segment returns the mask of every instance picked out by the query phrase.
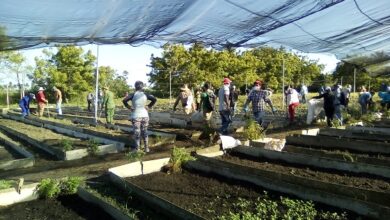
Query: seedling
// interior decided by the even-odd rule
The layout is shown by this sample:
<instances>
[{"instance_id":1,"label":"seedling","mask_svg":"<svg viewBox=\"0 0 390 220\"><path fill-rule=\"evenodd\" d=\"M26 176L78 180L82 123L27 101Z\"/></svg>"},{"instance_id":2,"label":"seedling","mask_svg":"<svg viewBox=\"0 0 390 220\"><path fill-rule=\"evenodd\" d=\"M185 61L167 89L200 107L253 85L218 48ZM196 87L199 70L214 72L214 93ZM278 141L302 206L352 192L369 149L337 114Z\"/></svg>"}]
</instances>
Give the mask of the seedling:
<instances>
[{"instance_id":1,"label":"seedling","mask_svg":"<svg viewBox=\"0 0 390 220\"><path fill-rule=\"evenodd\" d=\"M66 179L62 180L60 186L61 184L61 194L64 195L69 195L74 194L76 193L79 186L84 182L84 178L80 177L67 177Z\"/></svg>"},{"instance_id":2,"label":"seedling","mask_svg":"<svg viewBox=\"0 0 390 220\"><path fill-rule=\"evenodd\" d=\"M88 147L87 150L89 154L95 155L97 154L99 150L98 145L99 147L99 142L95 139L89 139L88 143Z\"/></svg>"},{"instance_id":3,"label":"seedling","mask_svg":"<svg viewBox=\"0 0 390 220\"><path fill-rule=\"evenodd\" d=\"M40 198L51 199L51 198L55 198L60 194L61 190L59 181L55 180L55 179L46 178L41 180L37 187L38 194Z\"/></svg>"},{"instance_id":4,"label":"seedling","mask_svg":"<svg viewBox=\"0 0 390 220\"><path fill-rule=\"evenodd\" d=\"M252 140L261 139L265 138L265 135L264 130L256 121L251 118L246 121L246 124L244 132L244 137L247 139Z\"/></svg>"},{"instance_id":5,"label":"seedling","mask_svg":"<svg viewBox=\"0 0 390 220\"><path fill-rule=\"evenodd\" d=\"M62 139L60 143L60 144L62 147L64 152L69 151L74 149L74 147L72 141L68 139Z\"/></svg>"},{"instance_id":6,"label":"seedling","mask_svg":"<svg viewBox=\"0 0 390 220\"><path fill-rule=\"evenodd\" d=\"M0 180L0 190L5 189L7 189L13 187L13 186L15 183L15 181L13 180Z\"/></svg>"},{"instance_id":7,"label":"seedling","mask_svg":"<svg viewBox=\"0 0 390 220\"><path fill-rule=\"evenodd\" d=\"M131 151L126 154L126 156L130 162L134 162L139 161L141 166L141 172L143 175L143 158L145 154L145 152L141 150L137 150L135 151Z\"/></svg>"},{"instance_id":8,"label":"seedling","mask_svg":"<svg viewBox=\"0 0 390 220\"><path fill-rule=\"evenodd\" d=\"M170 160L168 165L169 167L168 171L169 170L173 172L177 172L181 171L182 167L183 164L189 161L195 160L195 158L191 156L189 152L187 152L185 148L180 148L174 147L171 154Z\"/></svg>"}]
</instances>

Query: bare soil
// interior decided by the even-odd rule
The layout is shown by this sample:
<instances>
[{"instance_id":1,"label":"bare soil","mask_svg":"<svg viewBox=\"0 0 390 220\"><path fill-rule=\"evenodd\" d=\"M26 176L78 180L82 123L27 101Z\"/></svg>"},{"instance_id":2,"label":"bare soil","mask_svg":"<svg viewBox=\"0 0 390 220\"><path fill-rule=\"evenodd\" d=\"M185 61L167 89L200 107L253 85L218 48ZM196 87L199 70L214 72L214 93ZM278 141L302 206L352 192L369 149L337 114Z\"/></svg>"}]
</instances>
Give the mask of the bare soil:
<instances>
[{"instance_id":1,"label":"bare soil","mask_svg":"<svg viewBox=\"0 0 390 220\"><path fill-rule=\"evenodd\" d=\"M109 220L114 219L102 210L102 209L84 201L74 194L73 196L60 197L59 199L36 200L28 202L20 203L4 208L0 208L0 219L25 220Z\"/></svg>"},{"instance_id":2,"label":"bare soil","mask_svg":"<svg viewBox=\"0 0 390 220\"><path fill-rule=\"evenodd\" d=\"M271 162L267 160L261 158L257 158L254 160L247 159L230 155L225 155L217 159L232 163L264 170L287 174L291 174L297 176L308 178L330 183L334 183L348 186L383 192L390 193L390 185L389 181L379 178L361 176L335 171L327 171L327 172L314 168L304 167L297 165L281 163Z\"/></svg>"}]
</instances>

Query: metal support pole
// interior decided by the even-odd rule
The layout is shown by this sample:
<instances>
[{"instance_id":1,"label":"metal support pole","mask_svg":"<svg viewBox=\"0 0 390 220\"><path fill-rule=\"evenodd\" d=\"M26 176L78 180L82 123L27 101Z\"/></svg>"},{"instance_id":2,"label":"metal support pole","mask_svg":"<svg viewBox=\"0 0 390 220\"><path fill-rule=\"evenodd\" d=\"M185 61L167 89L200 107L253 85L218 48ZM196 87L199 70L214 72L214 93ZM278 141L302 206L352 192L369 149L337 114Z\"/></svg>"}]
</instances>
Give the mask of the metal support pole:
<instances>
[{"instance_id":1,"label":"metal support pole","mask_svg":"<svg viewBox=\"0 0 390 220\"><path fill-rule=\"evenodd\" d=\"M172 106L172 73L170 70L169 88L169 95L170 93L169 98L169 104L171 108Z\"/></svg>"},{"instance_id":2,"label":"metal support pole","mask_svg":"<svg viewBox=\"0 0 390 220\"><path fill-rule=\"evenodd\" d=\"M9 110L9 84L7 84L6 97L7 107Z\"/></svg>"},{"instance_id":3,"label":"metal support pole","mask_svg":"<svg viewBox=\"0 0 390 220\"><path fill-rule=\"evenodd\" d=\"M98 112L98 108L99 108L98 104L99 92L99 45L97 45L97 56L96 69L95 80L96 78L95 87L95 103L94 121L97 125Z\"/></svg>"},{"instance_id":4,"label":"metal support pole","mask_svg":"<svg viewBox=\"0 0 390 220\"><path fill-rule=\"evenodd\" d=\"M285 94L284 90L285 86L285 64L284 55L282 58L282 102L283 102L282 104L282 108L285 109Z\"/></svg>"},{"instance_id":5,"label":"metal support pole","mask_svg":"<svg viewBox=\"0 0 390 220\"><path fill-rule=\"evenodd\" d=\"M354 83L353 91L355 94L356 90L356 67L354 67L354 76L353 76L354 78L353 82L354 80L353 84Z\"/></svg>"}]
</instances>

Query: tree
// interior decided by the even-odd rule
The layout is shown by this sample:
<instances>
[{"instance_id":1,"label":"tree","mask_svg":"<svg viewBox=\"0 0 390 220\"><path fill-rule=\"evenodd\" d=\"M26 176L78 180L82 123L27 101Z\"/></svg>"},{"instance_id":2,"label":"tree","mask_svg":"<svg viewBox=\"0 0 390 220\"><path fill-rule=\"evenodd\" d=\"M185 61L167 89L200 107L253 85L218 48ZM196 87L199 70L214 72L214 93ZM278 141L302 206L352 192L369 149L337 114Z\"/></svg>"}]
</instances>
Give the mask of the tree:
<instances>
[{"instance_id":1,"label":"tree","mask_svg":"<svg viewBox=\"0 0 390 220\"><path fill-rule=\"evenodd\" d=\"M61 90L65 98L73 98L84 92L93 90L95 69L94 64L96 57L89 51L84 54L82 47L68 46L62 46L57 48L57 53L47 50L43 50L45 58L35 58L36 66L33 76L33 83L37 86L43 86L51 89L54 85Z\"/></svg>"}]
</instances>

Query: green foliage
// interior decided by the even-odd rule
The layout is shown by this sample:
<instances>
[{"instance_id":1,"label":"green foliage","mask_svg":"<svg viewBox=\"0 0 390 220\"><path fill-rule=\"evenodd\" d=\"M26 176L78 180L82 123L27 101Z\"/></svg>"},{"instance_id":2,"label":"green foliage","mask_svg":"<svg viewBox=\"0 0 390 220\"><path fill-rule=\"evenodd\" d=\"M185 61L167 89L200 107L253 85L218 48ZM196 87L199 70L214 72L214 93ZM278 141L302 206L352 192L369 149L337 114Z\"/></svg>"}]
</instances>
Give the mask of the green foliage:
<instances>
[{"instance_id":1,"label":"green foliage","mask_svg":"<svg viewBox=\"0 0 390 220\"><path fill-rule=\"evenodd\" d=\"M171 166L173 172L177 172L181 171L181 166L188 161L196 160L195 159L195 158L191 156L189 152L187 152L185 148L180 148L174 147L172 151L169 163Z\"/></svg>"},{"instance_id":2,"label":"green foliage","mask_svg":"<svg viewBox=\"0 0 390 220\"><path fill-rule=\"evenodd\" d=\"M287 53L284 48L276 49L268 47L258 48L242 52L229 49L218 51L212 49L208 49L199 43L195 43L188 49L181 45L173 44L166 44L163 48L164 50L161 57L151 57L151 64L152 70L148 75L155 91L162 91L164 98L169 94L169 82L172 77L172 87L173 91L178 91L183 82L188 83L190 87L200 86L204 82L209 81L214 88L221 86L221 81L223 77L230 77L239 88L244 89L246 84L251 85L258 77L268 83L268 87L281 92L282 78L282 73L283 59L285 66L285 82L288 84L293 84L297 85L304 82L308 84L313 80L319 76L323 66L317 64L317 61L308 60L306 57L300 57L294 54Z\"/></svg>"},{"instance_id":3,"label":"green foliage","mask_svg":"<svg viewBox=\"0 0 390 220\"><path fill-rule=\"evenodd\" d=\"M69 151L74 149L74 147L72 141L68 139L62 139L60 143L60 145L63 149L64 152Z\"/></svg>"},{"instance_id":4,"label":"green foliage","mask_svg":"<svg viewBox=\"0 0 390 220\"><path fill-rule=\"evenodd\" d=\"M49 199L55 198L60 195L68 195L76 193L79 186L84 180L82 177L68 177L60 180L47 178L41 180L37 187L37 191L40 198L44 198Z\"/></svg>"},{"instance_id":5,"label":"green foliage","mask_svg":"<svg viewBox=\"0 0 390 220\"><path fill-rule=\"evenodd\" d=\"M145 152L141 150L137 150L135 151L131 151L126 154L127 159L131 162L135 162L138 161L142 162L143 160L143 158L145 154Z\"/></svg>"},{"instance_id":6,"label":"green foliage","mask_svg":"<svg viewBox=\"0 0 390 220\"><path fill-rule=\"evenodd\" d=\"M93 138L88 140L88 145L87 150L89 154L95 155L97 154L99 150L98 145L99 147L99 142L95 139Z\"/></svg>"},{"instance_id":7,"label":"green foliage","mask_svg":"<svg viewBox=\"0 0 390 220\"><path fill-rule=\"evenodd\" d=\"M254 119L250 118L246 121L246 123L244 132L244 136L246 139L253 140L260 139L265 137L265 135L263 131L263 129Z\"/></svg>"},{"instance_id":8,"label":"green foliage","mask_svg":"<svg viewBox=\"0 0 390 220\"><path fill-rule=\"evenodd\" d=\"M241 219L250 220L257 220L261 219L268 220L281 220L302 219L309 220L320 219L343 220L348 219L347 214L344 212L340 214L336 212L321 211L316 209L313 202L287 198L281 197L279 201L270 199L266 192L264 192L264 196L260 197L255 200L250 200L239 198L237 202L233 204L234 207L228 214L216 217L215 219L224 220L243 220Z\"/></svg>"},{"instance_id":9,"label":"green foliage","mask_svg":"<svg viewBox=\"0 0 390 220\"><path fill-rule=\"evenodd\" d=\"M61 192L60 183L58 180L47 178L41 180L37 187L38 190L38 194L40 198L45 198L47 199L56 198L60 193Z\"/></svg>"},{"instance_id":10,"label":"green foliage","mask_svg":"<svg viewBox=\"0 0 390 220\"><path fill-rule=\"evenodd\" d=\"M15 181L13 180L0 180L0 190L5 189L7 189L13 187L13 186L15 183Z\"/></svg>"},{"instance_id":11,"label":"green foliage","mask_svg":"<svg viewBox=\"0 0 390 220\"><path fill-rule=\"evenodd\" d=\"M61 181L61 194L64 195L69 195L74 194L76 193L79 186L84 182L84 178L80 177L67 177L66 179Z\"/></svg>"}]
</instances>

